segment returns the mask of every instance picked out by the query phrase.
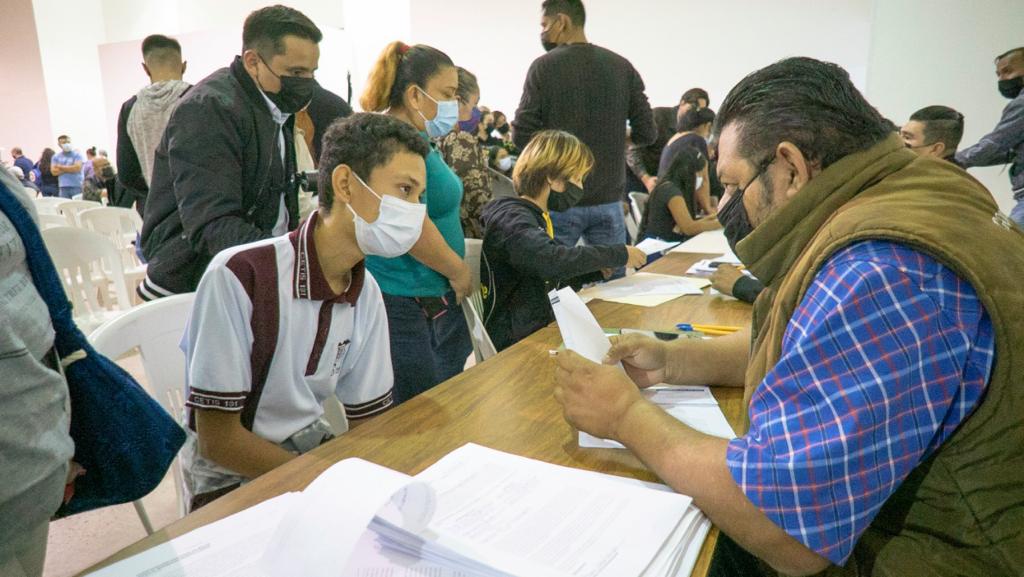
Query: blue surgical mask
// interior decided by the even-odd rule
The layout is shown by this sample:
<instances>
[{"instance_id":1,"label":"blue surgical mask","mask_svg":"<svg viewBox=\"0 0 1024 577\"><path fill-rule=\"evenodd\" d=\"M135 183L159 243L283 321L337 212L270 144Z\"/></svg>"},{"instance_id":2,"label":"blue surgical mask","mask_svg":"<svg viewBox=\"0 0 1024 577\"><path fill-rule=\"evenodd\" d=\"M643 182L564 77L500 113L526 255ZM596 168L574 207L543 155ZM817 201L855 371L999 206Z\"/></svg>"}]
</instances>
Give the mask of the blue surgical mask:
<instances>
[{"instance_id":1,"label":"blue surgical mask","mask_svg":"<svg viewBox=\"0 0 1024 577\"><path fill-rule=\"evenodd\" d=\"M437 105L437 112L434 118L429 120L419 111L416 112L424 119L427 135L431 138L439 138L444 136L451 132L458 120L459 113L457 100L437 101L421 88L417 87L420 91Z\"/></svg>"}]
</instances>

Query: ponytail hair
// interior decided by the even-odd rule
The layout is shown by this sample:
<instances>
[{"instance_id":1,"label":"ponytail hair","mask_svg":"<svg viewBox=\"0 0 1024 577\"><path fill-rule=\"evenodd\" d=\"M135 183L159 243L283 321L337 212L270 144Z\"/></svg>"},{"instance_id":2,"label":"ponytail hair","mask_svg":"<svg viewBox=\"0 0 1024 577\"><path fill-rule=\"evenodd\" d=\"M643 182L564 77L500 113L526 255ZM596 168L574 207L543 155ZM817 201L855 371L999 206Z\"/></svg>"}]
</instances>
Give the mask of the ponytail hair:
<instances>
[{"instance_id":1,"label":"ponytail hair","mask_svg":"<svg viewBox=\"0 0 1024 577\"><path fill-rule=\"evenodd\" d=\"M403 94L410 85L416 85L425 89L428 80L445 67L454 67L453 62L446 54L435 48L424 45L409 46L398 40L387 45L379 57L368 77L367 84L360 98L360 104L365 112L378 112L401 106Z\"/></svg>"}]
</instances>

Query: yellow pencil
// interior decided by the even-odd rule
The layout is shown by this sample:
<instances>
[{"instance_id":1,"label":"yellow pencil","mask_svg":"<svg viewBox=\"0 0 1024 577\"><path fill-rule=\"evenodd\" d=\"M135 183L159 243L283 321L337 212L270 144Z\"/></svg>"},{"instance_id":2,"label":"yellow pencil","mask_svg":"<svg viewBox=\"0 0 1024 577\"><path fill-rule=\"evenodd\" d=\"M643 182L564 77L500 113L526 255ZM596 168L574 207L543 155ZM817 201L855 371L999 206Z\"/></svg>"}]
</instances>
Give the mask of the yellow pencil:
<instances>
[{"instance_id":1,"label":"yellow pencil","mask_svg":"<svg viewBox=\"0 0 1024 577\"><path fill-rule=\"evenodd\" d=\"M729 332L735 332L741 330L741 327L731 326L716 325L704 324L690 324L696 330L704 331L705 329L710 330Z\"/></svg>"},{"instance_id":2,"label":"yellow pencil","mask_svg":"<svg viewBox=\"0 0 1024 577\"><path fill-rule=\"evenodd\" d=\"M724 331L712 329L703 329L695 327L695 330L701 333L706 335L717 336L721 336L730 335L735 333L735 331Z\"/></svg>"}]
</instances>

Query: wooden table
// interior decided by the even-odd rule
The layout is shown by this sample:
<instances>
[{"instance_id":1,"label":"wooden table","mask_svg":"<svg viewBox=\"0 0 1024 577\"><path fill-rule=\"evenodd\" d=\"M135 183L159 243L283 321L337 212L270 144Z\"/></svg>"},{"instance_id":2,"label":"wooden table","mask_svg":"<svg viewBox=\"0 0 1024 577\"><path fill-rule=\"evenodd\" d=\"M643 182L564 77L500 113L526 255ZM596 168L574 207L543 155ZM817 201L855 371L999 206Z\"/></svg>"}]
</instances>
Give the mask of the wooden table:
<instances>
[{"instance_id":1,"label":"wooden table","mask_svg":"<svg viewBox=\"0 0 1024 577\"><path fill-rule=\"evenodd\" d=\"M554 364L548 352L562 343L557 327L549 326L487 361L261 477L162 530L126 548L85 572L92 571L140 552L285 492L299 491L332 464L347 457L360 457L407 474L417 474L446 454L469 442L547 462L651 481L658 480L629 451L610 449L582 449L577 446L577 434L563 419L559 407L552 395ZM707 296L684 296L657 307L648 308L597 301L589 305L603 327L674 331L675 323L686 322L740 325L749 323L751 307L736 300ZM695 261L715 255L671 253L643 270L650 272L681 274ZM719 387L712 390L730 424L735 428L740 424L742 389ZM692 575L703 577L707 572L718 530L711 530Z\"/></svg>"}]
</instances>

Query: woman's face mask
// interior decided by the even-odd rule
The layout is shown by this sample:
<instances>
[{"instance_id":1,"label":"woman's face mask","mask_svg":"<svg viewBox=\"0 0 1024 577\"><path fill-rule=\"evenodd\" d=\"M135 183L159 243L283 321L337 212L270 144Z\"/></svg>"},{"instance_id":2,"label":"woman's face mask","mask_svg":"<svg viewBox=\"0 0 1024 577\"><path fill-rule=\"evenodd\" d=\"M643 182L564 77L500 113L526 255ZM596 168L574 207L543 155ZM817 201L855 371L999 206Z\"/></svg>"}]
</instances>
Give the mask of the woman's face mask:
<instances>
[{"instance_id":1,"label":"woman's face mask","mask_svg":"<svg viewBox=\"0 0 1024 577\"><path fill-rule=\"evenodd\" d=\"M430 96L426 91L417 86L418 90L437 105L437 112L433 119L427 119L418 109L417 112L425 122L425 130L430 138L440 138L448 134L454 127L458 121L458 101L454 99L453 100L439 101Z\"/></svg>"}]
</instances>

